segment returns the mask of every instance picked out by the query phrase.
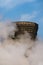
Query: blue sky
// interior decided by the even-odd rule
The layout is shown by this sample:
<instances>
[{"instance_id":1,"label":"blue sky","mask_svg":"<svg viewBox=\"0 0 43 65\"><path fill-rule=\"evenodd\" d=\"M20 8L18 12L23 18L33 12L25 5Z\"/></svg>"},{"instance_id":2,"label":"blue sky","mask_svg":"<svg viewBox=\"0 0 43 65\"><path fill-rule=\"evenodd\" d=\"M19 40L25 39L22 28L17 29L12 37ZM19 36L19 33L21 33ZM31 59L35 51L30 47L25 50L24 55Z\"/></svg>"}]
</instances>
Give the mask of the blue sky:
<instances>
[{"instance_id":1,"label":"blue sky","mask_svg":"<svg viewBox=\"0 0 43 65\"><path fill-rule=\"evenodd\" d=\"M0 21L6 22L7 21L26 21L37 22L39 24L39 28L38 35L39 36L43 38L43 0L0 0Z\"/></svg>"}]
</instances>

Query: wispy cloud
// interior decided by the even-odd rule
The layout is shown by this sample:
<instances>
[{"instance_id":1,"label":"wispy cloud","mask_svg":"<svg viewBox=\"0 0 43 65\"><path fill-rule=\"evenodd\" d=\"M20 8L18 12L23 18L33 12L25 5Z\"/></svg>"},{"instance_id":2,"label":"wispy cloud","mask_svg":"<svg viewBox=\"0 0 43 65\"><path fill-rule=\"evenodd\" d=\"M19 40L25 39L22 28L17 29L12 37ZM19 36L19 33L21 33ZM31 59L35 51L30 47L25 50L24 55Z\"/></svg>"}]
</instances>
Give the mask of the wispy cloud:
<instances>
[{"instance_id":1,"label":"wispy cloud","mask_svg":"<svg viewBox=\"0 0 43 65\"><path fill-rule=\"evenodd\" d=\"M20 20L23 21L31 21L32 20L36 17L37 13L35 10L34 12L33 12L30 14L25 14L21 15L21 16Z\"/></svg>"},{"instance_id":2,"label":"wispy cloud","mask_svg":"<svg viewBox=\"0 0 43 65\"><path fill-rule=\"evenodd\" d=\"M15 7L17 5L27 2L33 2L35 0L0 0L0 7L9 8Z\"/></svg>"}]
</instances>

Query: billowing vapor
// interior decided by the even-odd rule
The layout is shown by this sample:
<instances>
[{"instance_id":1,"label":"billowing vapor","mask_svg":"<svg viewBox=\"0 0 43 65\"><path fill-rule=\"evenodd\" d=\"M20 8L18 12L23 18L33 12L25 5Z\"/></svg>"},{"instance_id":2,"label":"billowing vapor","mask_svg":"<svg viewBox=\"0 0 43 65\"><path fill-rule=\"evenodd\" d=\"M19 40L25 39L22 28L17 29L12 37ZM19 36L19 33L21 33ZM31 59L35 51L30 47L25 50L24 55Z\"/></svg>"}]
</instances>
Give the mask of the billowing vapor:
<instances>
[{"instance_id":1,"label":"billowing vapor","mask_svg":"<svg viewBox=\"0 0 43 65\"><path fill-rule=\"evenodd\" d=\"M30 36L26 31L24 35L20 35L20 37L19 35L20 39L16 39L14 40L7 36L11 35L9 36L14 36L14 31L18 30L15 23L15 25L14 25L11 23L7 24L9 23L4 23L0 22L0 65L43 65L43 41L39 40L39 39L35 41L32 41L30 38Z\"/></svg>"}]
</instances>

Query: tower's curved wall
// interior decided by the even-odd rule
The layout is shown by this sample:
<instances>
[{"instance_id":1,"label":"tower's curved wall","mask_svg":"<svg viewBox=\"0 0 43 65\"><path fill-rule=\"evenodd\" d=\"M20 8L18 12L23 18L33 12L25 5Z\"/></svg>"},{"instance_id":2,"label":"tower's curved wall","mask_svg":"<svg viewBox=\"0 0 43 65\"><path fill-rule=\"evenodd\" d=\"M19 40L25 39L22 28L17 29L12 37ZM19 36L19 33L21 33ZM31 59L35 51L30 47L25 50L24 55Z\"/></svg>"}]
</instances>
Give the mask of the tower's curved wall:
<instances>
[{"instance_id":1,"label":"tower's curved wall","mask_svg":"<svg viewBox=\"0 0 43 65\"><path fill-rule=\"evenodd\" d=\"M27 31L30 35L32 39L35 39L37 35L38 28L38 24L37 23L29 22L16 22L16 24L18 29L19 30L15 32L15 37L16 37L21 34L24 34L24 31Z\"/></svg>"}]
</instances>

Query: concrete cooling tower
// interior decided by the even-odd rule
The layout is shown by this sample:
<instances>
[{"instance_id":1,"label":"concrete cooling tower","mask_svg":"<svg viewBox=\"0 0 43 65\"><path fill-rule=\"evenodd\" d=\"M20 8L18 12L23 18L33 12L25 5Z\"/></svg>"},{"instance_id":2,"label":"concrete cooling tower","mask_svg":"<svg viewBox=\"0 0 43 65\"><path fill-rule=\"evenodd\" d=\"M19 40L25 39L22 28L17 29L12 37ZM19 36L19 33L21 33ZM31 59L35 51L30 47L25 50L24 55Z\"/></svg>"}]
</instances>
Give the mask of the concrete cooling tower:
<instances>
[{"instance_id":1,"label":"concrete cooling tower","mask_svg":"<svg viewBox=\"0 0 43 65\"><path fill-rule=\"evenodd\" d=\"M14 37L13 35L12 39L17 39L18 37L18 35L25 34L25 31L27 31L27 34L28 32L31 37L31 39L35 40L37 36L38 26L38 24L33 22L21 21L17 21L19 22L13 22L13 24L16 23L17 29L19 30L15 31Z\"/></svg>"}]
</instances>

